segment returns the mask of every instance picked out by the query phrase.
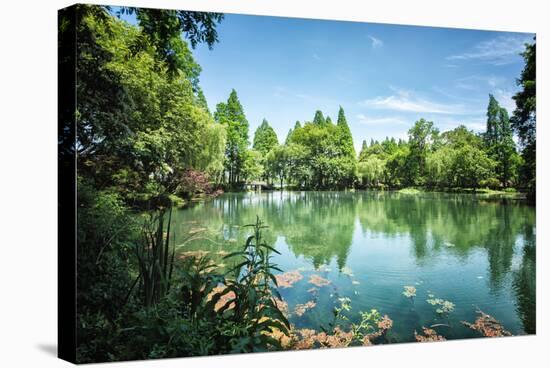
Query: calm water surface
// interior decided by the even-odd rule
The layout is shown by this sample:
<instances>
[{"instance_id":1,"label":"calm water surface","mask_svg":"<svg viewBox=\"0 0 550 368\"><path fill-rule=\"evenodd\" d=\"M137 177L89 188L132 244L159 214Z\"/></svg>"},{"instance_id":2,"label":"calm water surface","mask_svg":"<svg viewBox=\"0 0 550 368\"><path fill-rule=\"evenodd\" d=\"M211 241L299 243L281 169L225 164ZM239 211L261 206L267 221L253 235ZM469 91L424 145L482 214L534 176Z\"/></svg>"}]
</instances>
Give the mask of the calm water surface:
<instances>
[{"instance_id":1,"label":"calm water surface","mask_svg":"<svg viewBox=\"0 0 550 368\"><path fill-rule=\"evenodd\" d=\"M229 267L222 258L224 253L233 251L241 246L250 230L241 226L254 222L257 214L269 227L264 234L267 242L274 245L281 253L273 259L285 271L298 270L304 277L290 288L280 289L292 312L296 305L313 300L317 305L300 316L292 313L289 321L298 327L319 329L333 321L332 309L339 304L338 298L347 297L351 299L352 310L347 314L351 320L356 320L360 311L376 309L395 321L389 337L392 342L413 341L415 328L419 333L423 325L446 324L436 329L448 339L479 336L459 322L475 320L477 308L494 316L513 334L535 333L535 208L516 202L500 203L469 195L429 194L414 195L370 192L275 192L258 194L254 193L226 194L213 200L180 210L174 216L175 234L179 252L207 253L223 267ZM435 307L426 302L429 296L450 301L456 305L454 311L445 316L437 314ZM310 275L318 275L330 281L330 285L319 288L318 293L311 293ZM200 239L186 242L183 234L203 229ZM404 286L416 286L416 297L409 299L402 294Z\"/></svg>"}]
</instances>

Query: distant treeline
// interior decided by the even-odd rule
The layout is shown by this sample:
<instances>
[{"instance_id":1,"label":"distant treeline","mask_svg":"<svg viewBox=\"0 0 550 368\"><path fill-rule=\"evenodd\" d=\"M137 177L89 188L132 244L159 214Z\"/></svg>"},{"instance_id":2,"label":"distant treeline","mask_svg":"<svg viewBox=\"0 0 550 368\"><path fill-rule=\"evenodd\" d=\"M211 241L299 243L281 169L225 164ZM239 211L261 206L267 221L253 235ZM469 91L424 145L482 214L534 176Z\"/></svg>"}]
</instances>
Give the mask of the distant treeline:
<instances>
[{"instance_id":1,"label":"distant treeline","mask_svg":"<svg viewBox=\"0 0 550 368\"><path fill-rule=\"evenodd\" d=\"M302 124L298 121L288 134L284 142L280 143L274 130L265 118L255 132L251 149L248 134L249 127L243 108L238 100L237 93L233 90L227 102L218 104L213 118L226 128L227 138L223 170L216 179L228 188L238 188L243 181L258 180L301 189L390 188L417 186L432 188L488 188L495 189L518 188L534 194L535 190L536 113L535 96L535 60L536 44L527 45L523 54L526 64L518 82L522 90L515 95L516 108L511 117L493 96L489 95L485 132L477 134L462 125L450 131L440 132L431 121L420 119L408 130L408 140L388 138L382 141L364 141L359 156L355 152L352 135L342 107L340 106L336 123L316 110L313 120ZM519 147L515 144L513 137L515 131L519 137Z\"/></svg>"}]
</instances>

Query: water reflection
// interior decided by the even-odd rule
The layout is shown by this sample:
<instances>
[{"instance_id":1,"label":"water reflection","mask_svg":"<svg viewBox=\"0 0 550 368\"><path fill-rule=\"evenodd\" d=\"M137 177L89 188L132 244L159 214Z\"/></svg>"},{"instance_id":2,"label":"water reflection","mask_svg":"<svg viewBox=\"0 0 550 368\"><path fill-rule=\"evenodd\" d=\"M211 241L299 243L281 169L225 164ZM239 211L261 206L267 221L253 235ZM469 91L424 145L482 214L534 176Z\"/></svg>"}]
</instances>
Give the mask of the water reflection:
<instances>
[{"instance_id":1,"label":"water reflection","mask_svg":"<svg viewBox=\"0 0 550 368\"><path fill-rule=\"evenodd\" d=\"M296 259L302 259L316 269L334 262L341 272L348 264L351 251L359 253L375 241L387 254L387 264L381 264L380 269L392 270L394 266L391 255L406 242L413 263L409 270L428 269L443 259L453 272L463 273L468 264L486 268L488 292L495 298L512 293L515 300L515 310L526 333L535 333L535 209L517 202L501 203L465 195L429 194L411 196L393 193L360 192L356 193L336 192L302 192L284 193L276 192L260 194L227 194L210 202L206 202L178 212L175 217L176 234L185 234L191 230L203 227L210 230L203 238L186 243L185 249L209 251L215 256L233 251L242 245L247 235L241 226L253 222L257 215L270 227L265 234L267 242L274 244L280 239ZM361 259L366 270L373 260ZM465 280L462 289L470 287Z\"/></svg>"}]
</instances>

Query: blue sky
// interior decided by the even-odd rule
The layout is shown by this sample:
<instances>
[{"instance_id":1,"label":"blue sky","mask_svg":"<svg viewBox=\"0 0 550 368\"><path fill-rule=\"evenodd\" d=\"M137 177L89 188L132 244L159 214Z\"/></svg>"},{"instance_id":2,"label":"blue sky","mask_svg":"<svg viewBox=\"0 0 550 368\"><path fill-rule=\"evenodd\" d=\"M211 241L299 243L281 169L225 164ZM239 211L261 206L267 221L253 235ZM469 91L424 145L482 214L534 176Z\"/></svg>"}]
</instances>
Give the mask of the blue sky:
<instances>
[{"instance_id":1,"label":"blue sky","mask_svg":"<svg viewBox=\"0 0 550 368\"><path fill-rule=\"evenodd\" d=\"M477 132L484 130L486 109L489 92L511 113L514 105L511 97L518 89L515 82L523 67L523 59L519 55L525 42L532 42L533 34L410 26L227 14L223 22L218 27L219 41L212 50L201 44L192 52L202 68L200 83L212 112L218 102L226 101L232 88L236 90L250 125L250 139L263 118L267 118L282 142L296 121L311 121L316 110L320 109L335 121L339 106L343 106L357 149L363 140L380 139L387 137L406 138L408 130L419 117L431 120L442 132L463 124Z\"/></svg>"}]
</instances>

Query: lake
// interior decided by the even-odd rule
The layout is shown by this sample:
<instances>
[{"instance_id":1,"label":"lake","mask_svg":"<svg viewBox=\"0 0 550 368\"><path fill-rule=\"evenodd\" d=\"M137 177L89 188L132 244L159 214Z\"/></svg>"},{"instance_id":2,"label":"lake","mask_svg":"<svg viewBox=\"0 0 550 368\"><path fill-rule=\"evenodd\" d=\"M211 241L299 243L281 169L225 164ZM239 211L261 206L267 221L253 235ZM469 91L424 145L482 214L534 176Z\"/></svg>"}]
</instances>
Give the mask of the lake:
<instances>
[{"instance_id":1,"label":"lake","mask_svg":"<svg viewBox=\"0 0 550 368\"><path fill-rule=\"evenodd\" d=\"M535 333L535 208L518 201L496 201L469 194L424 193L412 195L389 192L269 192L228 194L176 211L173 217L178 254L208 254L223 268L229 266L222 256L242 246L250 230L241 226L255 222L257 215L269 228L264 231L264 239L282 253L273 259L284 272L292 271L296 282L279 289L290 310L290 322L298 328L310 328L318 330L332 322L334 307L339 305L339 298L350 298L352 309L346 314L351 321L357 321L360 312L375 309L391 318L394 324L388 335L390 342L414 341L414 332L436 324L438 333L449 339L479 337L477 333L462 325L461 321L475 321L478 309L493 316L514 335ZM438 299L454 303L454 309L447 313L438 312L439 305L432 302ZM416 296L411 298L403 294L405 285L416 287ZM195 239L186 238L191 231Z\"/></svg>"}]
</instances>

